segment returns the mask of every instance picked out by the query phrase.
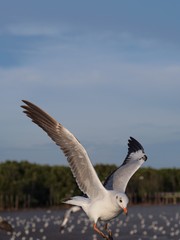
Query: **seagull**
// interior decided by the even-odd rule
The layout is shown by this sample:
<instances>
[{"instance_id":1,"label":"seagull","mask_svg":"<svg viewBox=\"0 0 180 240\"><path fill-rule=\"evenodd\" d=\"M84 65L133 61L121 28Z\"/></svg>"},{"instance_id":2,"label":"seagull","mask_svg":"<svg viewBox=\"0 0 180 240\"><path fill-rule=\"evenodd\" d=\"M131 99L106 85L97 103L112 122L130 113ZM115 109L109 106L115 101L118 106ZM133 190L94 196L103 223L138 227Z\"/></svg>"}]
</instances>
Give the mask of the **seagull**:
<instances>
[{"instance_id":1,"label":"seagull","mask_svg":"<svg viewBox=\"0 0 180 240\"><path fill-rule=\"evenodd\" d=\"M64 202L64 203L81 207L92 222L94 230L105 239L112 239L112 232L107 227L107 222L121 214L123 211L127 216L127 206L129 201L127 196L125 193L126 187L129 180L132 176L147 159L144 149L140 143L131 136L128 142L128 153L122 165L109 175L103 185L98 177L96 172L85 149L74 135L60 123L50 116L50 115L34 104L26 100L22 100L25 105L20 106L25 110L23 112L36 124L44 130L49 136L61 149L66 157L74 177L79 188L86 196L75 196ZM106 221L105 229L109 235L107 235L97 227L97 221Z\"/></svg>"},{"instance_id":2,"label":"seagull","mask_svg":"<svg viewBox=\"0 0 180 240\"><path fill-rule=\"evenodd\" d=\"M0 218L0 229L3 230L7 231L8 232L12 232L13 230L12 226L5 220L1 217Z\"/></svg>"}]
</instances>

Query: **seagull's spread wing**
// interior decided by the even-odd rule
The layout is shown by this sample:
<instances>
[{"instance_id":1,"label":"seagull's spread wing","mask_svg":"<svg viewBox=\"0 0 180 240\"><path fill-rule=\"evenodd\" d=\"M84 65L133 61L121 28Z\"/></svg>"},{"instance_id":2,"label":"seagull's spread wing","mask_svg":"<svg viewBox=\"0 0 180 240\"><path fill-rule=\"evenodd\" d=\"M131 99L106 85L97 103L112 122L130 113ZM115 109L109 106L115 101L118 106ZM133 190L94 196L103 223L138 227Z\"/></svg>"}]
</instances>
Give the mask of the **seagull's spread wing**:
<instances>
[{"instance_id":1,"label":"seagull's spread wing","mask_svg":"<svg viewBox=\"0 0 180 240\"><path fill-rule=\"evenodd\" d=\"M89 158L85 149L70 131L69 131L58 122L45 112L41 109L35 105L27 101L23 100L26 105L21 106L26 114L29 118L46 132L56 144L60 147L67 158L72 172L81 191L85 193L88 197L92 198L96 198L102 194L106 191L101 183Z\"/></svg>"},{"instance_id":2,"label":"seagull's spread wing","mask_svg":"<svg viewBox=\"0 0 180 240\"><path fill-rule=\"evenodd\" d=\"M131 137L130 138L128 142L128 153L122 165L108 176L104 183L105 188L109 190L113 190L111 189L121 192L125 192L125 190L129 180L132 176L140 167L147 159L147 157L144 152L144 150L142 146L138 141Z\"/></svg>"}]
</instances>

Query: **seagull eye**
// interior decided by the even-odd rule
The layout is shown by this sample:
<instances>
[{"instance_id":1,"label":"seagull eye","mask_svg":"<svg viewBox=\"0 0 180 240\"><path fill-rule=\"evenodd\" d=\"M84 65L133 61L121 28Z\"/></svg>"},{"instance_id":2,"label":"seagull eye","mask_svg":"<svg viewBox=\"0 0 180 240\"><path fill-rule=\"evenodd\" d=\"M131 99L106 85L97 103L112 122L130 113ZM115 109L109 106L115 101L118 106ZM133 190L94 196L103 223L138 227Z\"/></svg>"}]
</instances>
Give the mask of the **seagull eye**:
<instances>
[{"instance_id":1,"label":"seagull eye","mask_svg":"<svg viewBox=\"0 0 180 240\"><path fill-rule=\"evenodd\" d=\"M122 199L118 200L122 203Z\"/></svg>"}]
</instances>

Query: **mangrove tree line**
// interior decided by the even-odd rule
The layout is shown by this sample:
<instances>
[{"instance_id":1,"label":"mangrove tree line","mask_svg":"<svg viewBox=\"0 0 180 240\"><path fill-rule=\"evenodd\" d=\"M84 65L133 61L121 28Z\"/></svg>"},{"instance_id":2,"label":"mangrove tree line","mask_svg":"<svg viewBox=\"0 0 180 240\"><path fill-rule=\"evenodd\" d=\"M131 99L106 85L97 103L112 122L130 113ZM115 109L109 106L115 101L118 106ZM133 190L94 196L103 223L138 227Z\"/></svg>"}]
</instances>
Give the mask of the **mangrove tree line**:
<instances>
[{"instance_id":1,"label":"mangrove tree line","mask_svg":"<svg viewBox=\"0 0 180 240\"><path fill-rule=\"evenodd\" d=\"M13 209L36 207L43 207L60 206L62 200L74 195L81 194L72 175L69 167L63 166L53 166L36 164L25 161L8 161L0 163L0 208L5 209L9 208ZM141 168L136 173L131 179L129 183L126 191L132 202L139 203L147 201L147 197L153 201L155 194L162 192L180 192L180 169L163 169ZM97 164L95 168L100 179L104 181L108 174L112 172L117 166L113 165Z\"/></svg>"}]
</instances>

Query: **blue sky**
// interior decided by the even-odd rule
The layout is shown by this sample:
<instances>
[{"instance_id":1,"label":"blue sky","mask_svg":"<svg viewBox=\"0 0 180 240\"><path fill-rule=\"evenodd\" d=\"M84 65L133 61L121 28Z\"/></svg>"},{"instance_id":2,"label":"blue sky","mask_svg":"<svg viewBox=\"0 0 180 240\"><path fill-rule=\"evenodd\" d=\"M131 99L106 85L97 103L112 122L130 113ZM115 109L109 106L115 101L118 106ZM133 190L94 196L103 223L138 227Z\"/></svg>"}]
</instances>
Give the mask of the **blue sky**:
<instances>
[{"instance_id":1,"label":"blue sky","mask_svg":"<svg viewBox=\"0 0 180 240\"><path fill-rule=\"evenodd\" d=\"M66 164L65 157L40 128L34 125L22 112L20 107L22 98L33 102L48 112L72 132L86 148L93 163L106 163L120 165L127 152L127 139L132 136L141 142L149 158L145 166L150 166L155 168L168 167L180 167L180 156L179 152L180 140L180 35L179 27L180 19L179 13L180 5L179 1L114 1L45 1L19 1L1 1L0 18L0 113L0 161L26 159L32 162L43 164Z\"/></svg>"}]
</instances>

